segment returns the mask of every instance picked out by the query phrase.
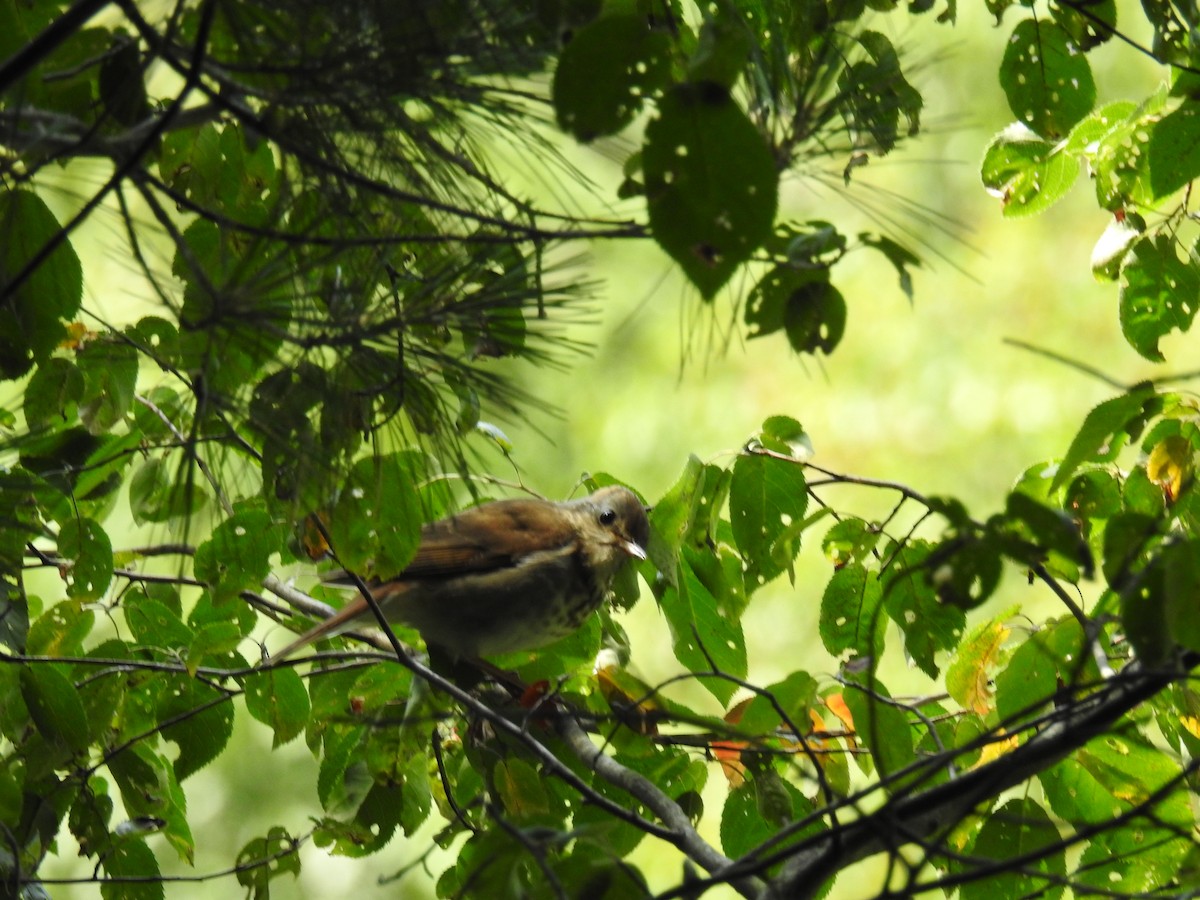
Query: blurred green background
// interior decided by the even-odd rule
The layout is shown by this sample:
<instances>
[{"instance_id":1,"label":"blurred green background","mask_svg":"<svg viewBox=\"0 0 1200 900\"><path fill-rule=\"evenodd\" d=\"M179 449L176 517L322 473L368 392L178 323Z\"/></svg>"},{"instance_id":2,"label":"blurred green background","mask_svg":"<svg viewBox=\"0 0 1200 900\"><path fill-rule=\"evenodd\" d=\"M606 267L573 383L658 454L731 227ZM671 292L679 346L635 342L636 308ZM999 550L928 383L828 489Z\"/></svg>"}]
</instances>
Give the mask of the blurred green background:
<instances>
[{"instance_id":1,"label":"blurred green background","mask_svg":"<svg viewBox=\"0 0 1200 900\"><path fill-rule=\"evenodd\" d=\"M615 241L593 245L577 276L599 281L594 327L572 326L569 336L596 345L590 356L567 357L567 371L506 369L560 414L533 413L527 421L496 421L513 443L512 457L527 485L553 499L572 494L584 473L605 471L635 486L652 502L671 486L690 454L726 464L767 415L786 414L801 420L813 440L816 464L841 472L904 483L925 494L954 493L981 519L1002 507L1005 493L1026 467L1061 454L1087 410L1117 390L1060 363L1005 344L1004 338L1020 339L1085 362L1126 383L1162 373L1136 355L1120 337L1116 285L1094 282L1087 260L1106 223L1083 176L1065 201L1038 219L1005 220L980 185L977 168L988 139L1012 120L995 75L1014 16L998 30L982 7L964 3L956 28L900 17L875 22L923 65L913 80L925 96L924 133L893 156L857 170L849 188L841 183L842 160L787 176L780 218L833 220L844 233L883 229L920 252L927 264L915 274L915 300L909 304L891 267L876 253L860 252L838 268L834 280L850 307L845 339L829 359L797 358L780 336L746 342L728 292L711 306L703 304L648 242ZM272 753L269 732L243 717L230 753L185 784L198 851L194 873L162 854L165 871L183 876L226 869L243 845L276 824L301 833L319 809L314 786L316 764L301 742ZM783 579L757 595L744 620L753 683L766 684L795 669L806 669L827 683L839 664L825 653L815 632L821 592L830 566L811 538L801 553L794 586ZM432 896L431 879L418 868L399 883L376 884L421 856L429 840L396 838L384 853L364 860L332 859L310 844L302 850L303 878L273 883L276 897ZM116 215L95 220L77 245L88 275L86 305L119 322L141 315L146 298L121 251ZM1145 96L1161 74L1134 51L1114 42L1092 54L1100 101ZM652 683L676 673L665 622L648 599L622 619L633 639L635 674ZM528 168L503 145L493 148L497 172L522 194L560 198L570 187ZM601 145L580 149L561 139L562 150L595 184L601 197L613 197L622 176ZM896 497L840 486L823 495L840 509L869 517L885 516ZM637 856L660 888L678 881L680 861L660 844L645 843ZM225 897L241 893L231 877L204 883L169 883L167 897ZM1171 372L1196 367L1198 338L1193 334L1163 341ZM1010 571L1003 590L975 618L1040 596ZM879 873L870 866L844 875L833 896L874 895ZM892 689L934 690L897 655L887 660ZM720 810L725 782L714 766L704 801L710 811ZM86 875L67 851L45 875ZM81 175L73 165L55 202L59 211L71 208L70 179ZM515 478L510 462L491 452L492 475ZM637 216L636 206L606 210L580 197L587 212ZM679 694L713 712L711 697L683 687ZM53 889L55 897L95 896L95 887ZM446 863L435 855L428 864L436 874ZM715 815L705 829L715 838Z\"/></svg>"}]
</instances>

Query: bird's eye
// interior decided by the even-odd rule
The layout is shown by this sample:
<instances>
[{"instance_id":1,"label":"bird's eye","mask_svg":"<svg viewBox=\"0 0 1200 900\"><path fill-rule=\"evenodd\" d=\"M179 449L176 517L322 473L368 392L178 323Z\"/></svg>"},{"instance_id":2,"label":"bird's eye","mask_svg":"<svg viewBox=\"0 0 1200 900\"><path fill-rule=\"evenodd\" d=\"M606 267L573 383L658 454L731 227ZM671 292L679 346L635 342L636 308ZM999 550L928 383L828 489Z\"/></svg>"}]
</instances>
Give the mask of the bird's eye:
<instances>
[{"instance_id":1,"label":"bird's eye","mask_svg":"<svg viewBox=\"0 0 1200 900\"><path fill-rule=\"evenodd\" d=\"M610 526L614 524L617 518L615 511L611 509L605 509L600 514L598 518L599 523L604 526Z\"/></svg>"}]
</instances>

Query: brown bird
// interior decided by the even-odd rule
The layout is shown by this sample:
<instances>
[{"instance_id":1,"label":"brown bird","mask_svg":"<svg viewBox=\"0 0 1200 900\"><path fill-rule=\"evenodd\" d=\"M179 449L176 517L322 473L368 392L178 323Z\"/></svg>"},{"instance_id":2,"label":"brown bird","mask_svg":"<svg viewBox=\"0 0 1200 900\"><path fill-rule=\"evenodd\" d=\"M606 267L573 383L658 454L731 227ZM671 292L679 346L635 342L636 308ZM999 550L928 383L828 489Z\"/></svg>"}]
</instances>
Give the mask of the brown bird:
<instances>
[{"instance_id":1,"label":"brown bird","mask_svg":"<svg viewBox=\"0 0 1200 900\"><path fill-rule=\"evenodd\" d=\"M519 499L489 502L424 526L417 554L405 570L393 579L367 584L389 622L416 628L427 642L463 659L539 647L572 633L601 605L618 570L629 558L645 559L650 527L644 506L632 492L621 486L607 486L582 499L565 502ZM375 617L361 594L337 612L273 656L279 660L308 645L358 626L375 625Z\"/></svg>"}]
</instances>

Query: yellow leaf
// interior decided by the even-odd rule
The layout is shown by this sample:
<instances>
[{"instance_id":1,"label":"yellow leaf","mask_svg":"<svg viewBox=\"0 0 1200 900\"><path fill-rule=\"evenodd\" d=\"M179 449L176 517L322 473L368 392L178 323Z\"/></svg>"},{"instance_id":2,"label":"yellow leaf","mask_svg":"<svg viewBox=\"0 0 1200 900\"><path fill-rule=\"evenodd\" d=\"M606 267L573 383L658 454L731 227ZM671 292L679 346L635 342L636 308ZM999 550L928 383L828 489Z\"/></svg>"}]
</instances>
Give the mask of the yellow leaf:
<instances>
[{"instance_id":1,"label":"yellow leaf","mask_svg":"<svg viewBox=\"0 0 1200 900\"><path fill-rule=\"evenodd\" d=\"M1191 474L1193 466L1193 456L1190 443L1187 439L1177 435L1172 435L1159 442L1151 451L1147 464L1147 475L1150 480L1158 484L1163 490L1168 502L1173 502L1179 495L1184 482Z\"/></svg>"},{"instance_id":2,"label":"yellow leaf","mask_svg":"<svg viewBox=\"0 0 1200 900\"><path fill-rule=\"evenodd\" d=\"M993 761L1015 749L1018 744L1018 739L1016 735L1012 735L1005 739L991 742L985 745L977 762L975 767L981 766Z\"/></svg>"}]
</instances>

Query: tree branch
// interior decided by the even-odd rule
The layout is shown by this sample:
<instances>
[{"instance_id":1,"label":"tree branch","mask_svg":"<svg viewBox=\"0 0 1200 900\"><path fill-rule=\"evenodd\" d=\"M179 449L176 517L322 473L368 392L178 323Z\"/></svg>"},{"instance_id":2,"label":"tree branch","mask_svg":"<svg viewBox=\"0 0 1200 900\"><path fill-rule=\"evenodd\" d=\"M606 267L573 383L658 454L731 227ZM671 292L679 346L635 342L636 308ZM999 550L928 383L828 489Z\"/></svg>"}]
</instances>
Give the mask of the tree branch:
<instances>
[{"instance_id":1,"label":"tree branch","mask_svg":"<svg viewBox=\"0 0 1200 900\"><path fill-rule=\"evenodd\" d=\"M788 848L780 854L788 858L779 875L763 894L764 898L798 900L813 897L832 876L852 864L894 847L938 834L970 814L977 805L1040 774L1109 729L1121 717L1171 684L1200 661L1200 655L1190 653L1180 669L1147 671L1135 660L1100 690L1056 711L1053 721L1018 748L996 760L928 790L896 797L882 808L838 830L826 832ZM754 857L737 860L734 870L759 869L772 860Z\"/></svg>"}]
</instances>

